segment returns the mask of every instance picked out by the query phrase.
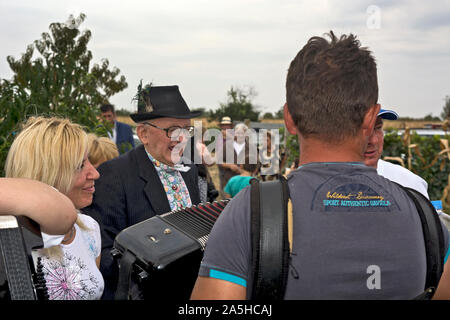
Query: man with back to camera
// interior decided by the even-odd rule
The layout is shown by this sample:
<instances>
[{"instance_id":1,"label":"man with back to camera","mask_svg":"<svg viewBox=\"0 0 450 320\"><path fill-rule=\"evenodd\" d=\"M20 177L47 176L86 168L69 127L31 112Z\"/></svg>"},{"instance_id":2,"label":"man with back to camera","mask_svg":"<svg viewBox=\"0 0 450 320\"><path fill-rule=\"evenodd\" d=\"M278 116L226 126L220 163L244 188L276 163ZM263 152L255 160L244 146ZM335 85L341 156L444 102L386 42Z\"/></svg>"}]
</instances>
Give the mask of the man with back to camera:
<instances>
[{"instance_id":1,"label":"man with back to camera","mask_svg":"<svg viewBox=\"0 0 450 320\"><path fill-rule=\"evenodd\" d=\"M354 35L344 35L338 38L330 31L330 41L320 37L312 37L290 64L286 82L287 100L284 110L286 128L292 134L298 134L300 149L300 167L289 175L288 182L293 211L293 242L286 291L283 299L411 299L423 293L425 285L426 257L422 226L415 205L401 187L378 175L375 169L364 165L364 155L379 112L377 73L375 60L366 48L362 48ZM216 222L210 234L196 284L191 299L244 299L251 296L252 280L250 220L250 188L247 187L231 200ZM377 270L381 285L370 283L371 270ZM448 234L444 232L446 247L448 251ZM442 279L448 277L447 263Z\"/></svg>"},{"instance_id":2,"label":"man with back to camera","mask_svg":"<svg viewBox=\"0 0 450 320\"><path fill-rule=\"evenodd\" d=\"M122 154L135 147L134 141L133 134L131 127L127 124L117 121L117 117L115 111L114 106L110 104L103 104L100 108L101 113L101 117L107 122L112 125L112 133L108 132L108 136L112 139L117 146L120 154Z\"/></svg>"},{"instance_id":3,"label":"man with back to camera","mask_svg":"<svg viewBox=\"0 0 450 320\"><path fill-rule=\"evenodd\" d=\"M428 186L427 182L422 178L409 170L399 165L388 162L381 159L384 142L383 119L392 120L398 120L398 114L392 110L380 109L375 125L373 134L369 139L367 149L364 154L365 158L364 162L366 165L377 169L378 174L383 176L388 179L402 185L416 190L423 194L429 200L429 196L427 190Z\"/></svg>"},{"instance_id":4,"label":"man with back to camera","mask_svg":"<svg viewBox=\"0 0 450 320\"><path fill-rule=\"evenodd\" d=\"M178 86L147 86L137 94L141 97L138 104L138 112L129 116L137 123L137 134L142 144L123 155L99 166L100 177L97 183L92 205L83 211L101 221L102 233L102 255L100 268L105 280L105 290L102 299L113 299L117 285L118 275L117 265L113 261L111 251L116 235L124 229L154 216L198 204L200 200L198 186L198 173L194 164L185 164L182 155L187 142L194 134L190 119L199 115L199 112L191 112L180 92Z\"/></svg>"}]
</instances>

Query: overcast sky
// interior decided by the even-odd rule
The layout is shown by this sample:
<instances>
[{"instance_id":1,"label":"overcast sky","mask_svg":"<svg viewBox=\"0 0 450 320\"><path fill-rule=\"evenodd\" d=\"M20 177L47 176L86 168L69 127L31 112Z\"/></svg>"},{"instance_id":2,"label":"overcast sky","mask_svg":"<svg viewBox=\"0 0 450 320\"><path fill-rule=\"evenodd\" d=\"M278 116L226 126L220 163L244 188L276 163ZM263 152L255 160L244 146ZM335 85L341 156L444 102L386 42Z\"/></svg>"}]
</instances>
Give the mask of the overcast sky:
<instances>
[{"instance_id":1,"label":"overcast sky","mask_svg":"<svg viewBox=\"0 0 450 320\"><path fill-rule=\"evenodd\" d=\"M253 87L257 94L253 101L262 112L276 112L285 102L285 79L289 63L311 36L322 35L332 29L337 34L352 32L357 35L362 44L372 50L377 61L379 81L379 101L383 107L395 109L401 116L422 117L430 113L439 117L444 104L444 98L450 94L450 0L416 1L412 0L396 1L317 0L313 1L289 0L226 0L102 1L98 0L82 1L22 1L0 0L0 78L10 79L12 75L6 60L8 54L18 58L33 41L40 38L51 22L65 22L70 14L86 13L86 20L79 28L92 30L92 38L88 46L93 54L93 63L107 57L111 66L119 68L128 81L128 88L112 97L111 101L116 107L136 111L131 101L141 78L145 84L152 81L154 85L178 85L186 101L191 108L217 109L226 99L226 93L232 85L244 88Z\"/></svg>"}]
</instances>

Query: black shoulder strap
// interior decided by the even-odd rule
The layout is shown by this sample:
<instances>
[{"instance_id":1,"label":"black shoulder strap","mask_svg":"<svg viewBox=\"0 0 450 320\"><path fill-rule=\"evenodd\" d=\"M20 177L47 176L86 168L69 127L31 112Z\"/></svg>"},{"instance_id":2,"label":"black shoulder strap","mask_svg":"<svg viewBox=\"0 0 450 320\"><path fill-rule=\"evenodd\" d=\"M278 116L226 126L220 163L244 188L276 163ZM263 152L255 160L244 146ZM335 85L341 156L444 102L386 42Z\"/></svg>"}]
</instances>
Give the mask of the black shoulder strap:
<instances>
[{"instance_id":1,"label":"black shoulder strap","mask_svg":"<svg viewBox=\"0 0 450 320\"><path fill-rule=\"evenodd\" d=\"M281 176L280 180L261 182L256 179L251 179L251 223L252 245L252 293L250 298L253 300L272 300L283 299L287 280L289 261L289 247L287 227L287 203L289 196L287 182L285 178Z\"/></svg>"},{"instance_id":2,"label":"black shoulder strap","mask_svg":"<svg viewBox=\"0 0 450 320\"><path fill-rule=\"evenodd\" d=\"M445 250L444 236L442 226L438 215L434 207L430 201L418 191L399 185L405 190L408 195L413 201L417 209L422 225L425 244L427 269L425 289L427 291L431 290L434 292L438 284L444 268Z\"/></svg>"},{"instance_id":3,"label":"black shoulder strap","mask_svg":"<svg viewBox=\"0 0 450 320\"><path fill-rule=\"evenodd\" d=\"M127 250L121 258L119 264L119 274L117 287L115 295L115 300L130 300L130 291L131 275L133 266L136 260L136 256Z\"/></svg>"}]
</instances>

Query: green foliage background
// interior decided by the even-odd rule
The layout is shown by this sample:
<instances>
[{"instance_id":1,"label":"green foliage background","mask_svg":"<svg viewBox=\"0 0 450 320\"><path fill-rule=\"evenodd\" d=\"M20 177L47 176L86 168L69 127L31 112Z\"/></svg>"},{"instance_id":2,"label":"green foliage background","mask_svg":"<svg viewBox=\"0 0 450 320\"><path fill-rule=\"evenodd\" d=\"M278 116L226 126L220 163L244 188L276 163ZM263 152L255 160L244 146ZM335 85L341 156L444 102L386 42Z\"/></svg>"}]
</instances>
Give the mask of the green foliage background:
<instances>
[{"instance_id":1,"label":"green foliage background","mask_svg":"<svg viewBox=\"0 0 450 320\"><path fill-rule=\"evenodd\" d=\"M441 116L442 120L445 120L450 118L450 96L446 96L444 100L445 102L443 109L441 113Z\"/></svg>"},{"instance_id":2,"label":"green foliage background","mask_svg":"<svg viewBox=\"0 0 450 320\"><path fill-rule=\"evenodd\" d=\"M84 126L86 130L104 136L110 128L100 125L98 118L99 113L98 106L102 103L106 103L111 96L125 89L127 85L124 75L120 76L120 70L115 67L111 69L107 59L103 59L100 64L92 64L92 53L87 47L91 37L90 30L80 31L79 27L86 17L83 13L77 19L72 16L64 23L51 23L49 27L50 31L42 33L42 38L27 46L25 53L18 59L8 55L7 61L14 74L12 79L0 79L0 165L1 175L4 176L4 165L9 148L22 123L29 117L34 115L55 116L65 117Z\"/></svg>"},{"instance_id":3,"label":"green foliage background","mask_svg":"<svg viewBox=\"0 0 450 320\"><path fill-rule=\"evenodd\" d=\"M208 115L210 120L220 121L222 117L227 116L231 117L232 121L243 121L247 120L254 121L258 121L259 116L260 112L256 110L255 106L252 104L251 100L256 94L253 89L245 90L239 88L231 87L227 93L228 101L225 103L221 103L219 108L216 110L211 110Z\"/></svg>"},{"instance_id":4,"label":"green foliage background","mask_svg":"<svg viewBox=\"0 0 450 320\"><path fill-rule=\"evenodd\" d=\"M420 136L415 133L411 134L410 144L406 142L403 135L399 135L397 130L390 130L385 134L383 156L401 157L404 161L407 168L422 177L428 184L428 192L431 200L438 200L443 198L443 190L448 184L448 178L450 171L450 164L446 153L439 156L439 154L442 150L441 139L447 139L448 141L449 136L442 137L437 135L431 136ZM417 145L418 152L412 152L409 156L408 147L411 144ZM408 168L408 158L411 157L411 167ZM436 162L432 165L434 159L437 158ZM445 199L442 204L445 204Z\"/></svg>"},{"instance_id":5,"label":"green foliage background","mask_svg":"<svg viewBox=\"0 0 450 320\"><path fill-rule=\"evenodd\" d=\"M287 130L284 127L279 129L280 137L280 142L284 141L285 143L285 147L284 145L286 156L287 156L286 163L286 167L289 168L292 163L296 161L295 160L299 158L299 145L297 135L293 135L288 133L286 137Z\"/></svg>"}]
</instances>

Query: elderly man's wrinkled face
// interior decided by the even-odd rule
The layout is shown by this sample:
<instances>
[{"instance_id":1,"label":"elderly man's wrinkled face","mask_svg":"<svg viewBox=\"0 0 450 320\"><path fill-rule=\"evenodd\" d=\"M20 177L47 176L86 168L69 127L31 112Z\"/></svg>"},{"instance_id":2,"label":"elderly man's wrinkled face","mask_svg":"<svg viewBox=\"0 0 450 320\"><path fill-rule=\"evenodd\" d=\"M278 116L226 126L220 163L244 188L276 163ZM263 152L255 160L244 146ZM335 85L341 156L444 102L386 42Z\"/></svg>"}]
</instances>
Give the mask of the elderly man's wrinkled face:
<instances>
[{"instance_id":1,"label":"elderly man's wrinkled face","mask_svg":"<svg viewBox=\"0 0 450 320\"><path fill-rule=\"evenodd\" d=\"M384 136L383 129L383 122L381 117L377 117L375 127L373 133L369 139L368 145L366 150L364 154L364 159L365 165L376 168L377 167L377 163L381 156L383 151Z\"/></svg>"},{"instance_id":2,"label":"elderly man's wrinkled face","mask_svg":"<svg viewBox=\"0 0 450 320\"><path fill-rule=\"evenodd\" d=\"M184 130L181 130L182 133L175 138L169 138L167 135L167 130L161 130L176 126L183 128L189 126L191 122L190 119L160 118L157 119L149 120L145 122L152 124L139 124L137 128L137 135L149 153L157 160L167 165L172 166L180 161L183 152L189 139ZM151 125L159 127L157 128Z\"/></svg>"}]
</instances>

